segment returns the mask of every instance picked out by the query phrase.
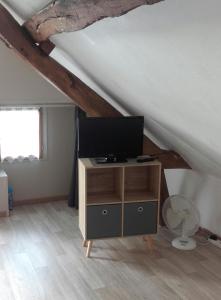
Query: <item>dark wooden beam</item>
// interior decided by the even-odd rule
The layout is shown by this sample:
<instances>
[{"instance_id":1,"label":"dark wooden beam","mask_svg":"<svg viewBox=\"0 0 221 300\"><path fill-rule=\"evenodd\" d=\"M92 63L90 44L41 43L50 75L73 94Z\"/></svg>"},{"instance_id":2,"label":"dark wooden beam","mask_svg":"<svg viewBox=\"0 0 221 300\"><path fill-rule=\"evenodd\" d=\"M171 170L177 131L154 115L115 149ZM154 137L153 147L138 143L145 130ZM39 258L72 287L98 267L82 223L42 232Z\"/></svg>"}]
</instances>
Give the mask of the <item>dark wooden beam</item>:
<instances>
[{"instance_id":1,"label":"dark wooden beam","mask_svg":"<svg viewBox=\"0 0 221 300\"><path fill-rule=\"evenodd\" d=\"M35 43L23 27L21 27L4 7L0 4L0 37L5 43L9 47L18 54L36 70L43 76L60 90L91 116L119 116L120 114L116 109L82 82L82 81L54 60L45 54L39 46L35 44Z\"/></svg>"},{"instance_id":2,"label":"dark wooden beam","mask_svg":"<svg viewBox=\"0 0 221 300\"><path fill-rule=\"evenodd\" d=\"M49 39L45 41L44 41L39 44L39 46L46 55L50 55L51 51L52 52L55 47L55 46Z\"/></svg>"},{"instance_id":3,"label":"dark wooden beam","mask_svg":"<svg viewBox=\"0 0 221 300\"><path fill-rule=\"evenodd\" d=\"M29 20L25 24L26 27L34 39L34 40L39 42L46 40L51 36L58 33L75 31L80 30L96 22L97 21L107 17L118 17L140 6L154 4L163 1L163 0L90 0L56 0L36 14Z\"/></svg>"},{"instance_id":4,"label":"dark wooden beam","mask_svg":"<svg viewBox=\"0 0 221 300\"><path fill-rule=\"evenodd\" d=\"M187 162L177 153L174 151L168 150L170 151L164 150L160 150L162 151L158 154L155 154L161 162L164 169L191 169L191 168ZM176 166L176 168L173 167Z\"/></svg>"}]
</instances>

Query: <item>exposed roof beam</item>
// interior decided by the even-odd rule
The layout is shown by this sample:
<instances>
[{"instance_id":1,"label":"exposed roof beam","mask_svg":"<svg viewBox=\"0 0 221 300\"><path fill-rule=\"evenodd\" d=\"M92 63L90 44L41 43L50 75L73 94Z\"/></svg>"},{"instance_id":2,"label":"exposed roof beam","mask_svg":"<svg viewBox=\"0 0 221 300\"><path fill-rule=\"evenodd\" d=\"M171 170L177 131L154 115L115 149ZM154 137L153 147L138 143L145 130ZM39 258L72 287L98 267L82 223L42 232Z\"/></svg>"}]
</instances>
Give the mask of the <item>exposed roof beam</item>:
<instances>
[{"instance_id":1,"label":"exposed roof beam","mask_svg":"<svg viewBox=\"0 0 221 300\"><path fill-rule=\"evenodd\" d=\"M50 55L50 54L53 50L55 47L55 46L49 39L47 40L40 43L39 42L39 46L46 55Z\"/></svg>"},{"instance_id":2,"label":"exposed roof beam","mask_svg":"<svg viewBox=\"0 0 221 300\"><path fill-rule=\"evenodd\" d=\"M52 35L58 33L76 31L84 28L96 22L97 21L107 17L115 17L120 16L140 6L154 4L163 1L163 0L90 0L58 0L54 1L42 10L36 14L29 20L25 24L26 27L34 39L34 40L39 42L48 39Z\"/></svg>"},{"instance_id":3,"label":"exposed roof beam","mask_svg":"<svg viewBox=\"0 0 221 300\"><path fill-rule=\"evenodd\" d=\"M5 8L0 3L0 37L8 47L12 49L18 54L36 70L60 90L75 102L79 106L91 116L100 116L104 115L109 116L118 116L121 114L106 101L86 85L78 78L54 60L45 54L40 47L36 45L24 28L20 26Z\"/></svg>"}]
</instances>

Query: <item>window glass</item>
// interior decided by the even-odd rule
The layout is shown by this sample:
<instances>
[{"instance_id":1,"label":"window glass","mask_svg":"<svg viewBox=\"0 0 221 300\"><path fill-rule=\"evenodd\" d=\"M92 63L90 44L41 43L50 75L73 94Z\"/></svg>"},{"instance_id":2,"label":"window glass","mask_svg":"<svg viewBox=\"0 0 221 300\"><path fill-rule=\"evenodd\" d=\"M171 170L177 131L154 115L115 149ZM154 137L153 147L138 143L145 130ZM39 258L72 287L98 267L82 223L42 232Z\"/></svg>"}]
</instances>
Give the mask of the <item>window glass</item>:
<instances>
[{"instance_id":1,"label":"window glass","mask_svg":"<svg viewBox=\"0 0 221 300\"><path fill-rule=\"evenodd\" d=\"M30 157L39 159L40 153L39 154L40 144L40 113L39 109L19 109L17 110L0 110L0 150L1 160L8 158L16 159L17 158L25 158Z\"/></svg>"}]
</instances>

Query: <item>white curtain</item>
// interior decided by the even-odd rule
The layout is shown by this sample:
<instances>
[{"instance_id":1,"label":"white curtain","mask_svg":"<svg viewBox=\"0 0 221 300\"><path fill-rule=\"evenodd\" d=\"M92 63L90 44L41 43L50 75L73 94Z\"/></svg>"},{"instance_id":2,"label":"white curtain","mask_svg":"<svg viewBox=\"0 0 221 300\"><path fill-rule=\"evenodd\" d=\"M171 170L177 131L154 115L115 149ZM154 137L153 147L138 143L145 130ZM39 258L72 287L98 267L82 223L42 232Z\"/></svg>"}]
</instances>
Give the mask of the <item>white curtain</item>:
<instances>
[{"instance_id":1,"label":"white curtain","mask_svg":"<svg viewBox=\"0 0 221 300\"><path fill-rule=\"evenodd\" d=\"M16 109L0 110L0 150L1 160L8 159L8 160L30 158L39 158L40 128L40 116L38 108L30 109Z\"/></svg>"}]
</instances>

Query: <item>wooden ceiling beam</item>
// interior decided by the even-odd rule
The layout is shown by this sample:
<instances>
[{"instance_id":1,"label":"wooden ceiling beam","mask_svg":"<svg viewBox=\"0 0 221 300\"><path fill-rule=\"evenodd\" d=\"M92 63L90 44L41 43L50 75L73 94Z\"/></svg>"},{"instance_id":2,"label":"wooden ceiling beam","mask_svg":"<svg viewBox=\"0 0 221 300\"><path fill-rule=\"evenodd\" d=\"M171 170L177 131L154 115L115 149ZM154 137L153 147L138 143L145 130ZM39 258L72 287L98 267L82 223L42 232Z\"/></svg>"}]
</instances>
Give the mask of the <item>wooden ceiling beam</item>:
<instances>
[{"instance_id":1,"label":"wooden ceiling beam","mask_svg":"<svg viewBox=\"0 0 221 300\"><path fill-rule=\"evenodd\" d=\"M39 46L46 55L50 55L50 53L54 50L55 46L55 44L53 44L49 39L45 41L39 43Z\"/></svg>"},{"instance_id":2,"label":"wooden ceiling beam","mask_svg":"<svg viewBox=\"0 0 221 300\"><path fill-rule=\"evenodd\" d=\"M118 17L140 6L155 4L164 0L91 0L56 0L36 14L29 20L24 25L33 37L35 41L40 42L46 40L51 36L58 33L75 31L80 30L98 21L107 17Z\"/></svg>"},{"instance_id":3,"label":"wooden ceiling beam","mask_svg":"<svg viewBox=\"0 0 221 300\"><path fill-rule=\"evenodd\" d=\"M46 55L44 51L36 44L25 29L19 25L16 21L4 7L4 6L0 4L0 37L8 47L12 49L27 62L45 78L71 99L79 106L91 116L119 116L120 114L116 109L91 89L78 78L50 57Z\"/></svg>"}]
</instances>

